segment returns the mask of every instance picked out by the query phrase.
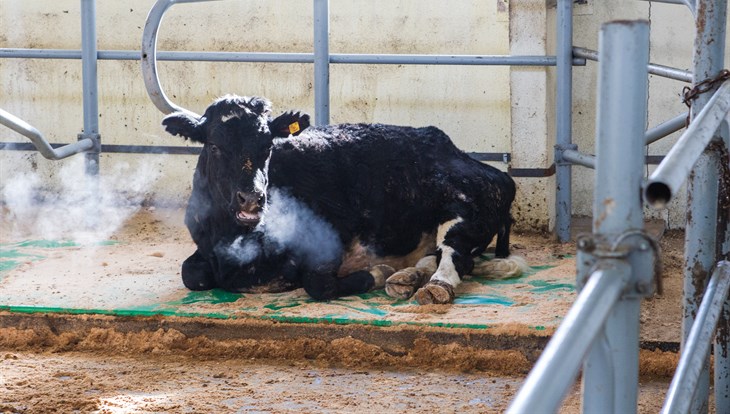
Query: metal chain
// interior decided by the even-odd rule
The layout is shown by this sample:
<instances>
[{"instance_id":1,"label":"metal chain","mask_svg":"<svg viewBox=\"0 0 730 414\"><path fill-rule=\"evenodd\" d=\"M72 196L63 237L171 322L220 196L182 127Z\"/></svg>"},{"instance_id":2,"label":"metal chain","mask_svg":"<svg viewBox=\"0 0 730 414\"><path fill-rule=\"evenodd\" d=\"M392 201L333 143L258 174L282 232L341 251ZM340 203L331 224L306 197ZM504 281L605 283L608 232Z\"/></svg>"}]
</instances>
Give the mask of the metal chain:
<instances>
[{"instance_id":1,"label":"metal chain","mask_svg":"<svg viewBox=\"0 0 730 414\"><path fill-rule=\"evenodd\" d=\"M713 89L718 84L730 79L730 70L726 69L723 69L715 76L704 80L700 82L693 87L685 86L682 91L682 95L683 97L682 102L690 108L691 108L692 102L699 95L707 92ZM685 125L689 126L689 114Z\"/></svg>"}]
</instances>

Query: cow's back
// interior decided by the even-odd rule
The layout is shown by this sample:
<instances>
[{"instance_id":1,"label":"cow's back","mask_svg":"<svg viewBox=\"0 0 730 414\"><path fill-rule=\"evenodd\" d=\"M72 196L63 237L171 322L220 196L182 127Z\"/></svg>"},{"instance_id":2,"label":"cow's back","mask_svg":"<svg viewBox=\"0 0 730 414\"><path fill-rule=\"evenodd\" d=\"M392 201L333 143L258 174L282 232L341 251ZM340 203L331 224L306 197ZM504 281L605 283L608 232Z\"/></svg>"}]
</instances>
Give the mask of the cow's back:
<instances>
[{"instance_id":1,"label":"cow's back","mask_svg":"<svg viewBox=\"0 0 730 414\"><path fill-rule=\"evenodd\" d=\"M417 128L377 124L343 124L339 125L310 128L298 137L279 140L274 145L269 174L270 185L286 189L324 218L332 223L347 244L355 237L388 255L406 254L417 245L423 233L432 233L440 223L453 218L456 203L467 203L483 208L464 208L464 214L494 214L495 210L508 208L514 197L514 183L506 174L472 159L456 147L444 132L434 127Z\"/></svg>"}]
</instances>

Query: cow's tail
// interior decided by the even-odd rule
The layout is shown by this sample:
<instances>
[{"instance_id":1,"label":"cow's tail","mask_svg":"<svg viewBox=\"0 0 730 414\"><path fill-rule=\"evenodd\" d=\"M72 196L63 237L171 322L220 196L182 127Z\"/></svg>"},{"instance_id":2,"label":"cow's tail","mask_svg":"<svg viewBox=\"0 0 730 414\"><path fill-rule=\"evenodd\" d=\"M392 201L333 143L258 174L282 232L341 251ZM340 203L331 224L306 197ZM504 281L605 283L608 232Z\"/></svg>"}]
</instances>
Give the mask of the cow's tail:
<instances>
[{"instance_id":1,"label":"cow's tail","mask_svg":"<svg viewBox=\"0 0 730 414\"><path fill-rule=\"evenodd\" d=\"M476 257L474 267L471 273L472 276L490 279L506 279L520 276L531 269L524 257L515 255L511 255L506 258L499 258L487 259L480 256Z\"/></svg>"}]
</instances>

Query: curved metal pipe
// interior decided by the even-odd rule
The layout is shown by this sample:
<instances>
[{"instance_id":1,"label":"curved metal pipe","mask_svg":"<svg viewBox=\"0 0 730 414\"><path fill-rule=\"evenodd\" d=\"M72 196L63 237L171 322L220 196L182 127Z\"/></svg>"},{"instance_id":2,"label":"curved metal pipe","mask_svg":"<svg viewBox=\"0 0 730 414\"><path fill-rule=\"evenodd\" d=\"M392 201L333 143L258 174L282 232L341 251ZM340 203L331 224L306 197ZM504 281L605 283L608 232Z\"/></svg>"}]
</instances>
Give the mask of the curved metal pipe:
<instances>
[{"instance_id":1,"label":"curved metal pipe","mask_svg":"<svg viewBox=\"0 0 730 414\"><path fill-rule=\"evenodd\" d=\"M75 154L93 149L96 143L90 138L85 138L73 143L54 149L39 131L28 123L5 111L0 108L0 124L1 124L29 138L40 153L46 158L52 160L59 160Z\"/></svg>"},{"instance_id":2,"label":"curved metal pipe","mask_svg":"<svg viewBox=\"0 0 730 414\"><path fill-rule=\"evenodd\" d=\"M186 112L197 117L201 117L199 115L175 104L171 102L162 89L159 80L157 69L156 49L158 32L163 17L168 8L177 3L187 3L207 1L215 1L213 0L158 0L151 9L147 17L143 31L142 48L141 47L142 57L141 61L143 77L146 89L151 100L160 111L166 114L174 112Z\"/></svg>"}]
</instances>

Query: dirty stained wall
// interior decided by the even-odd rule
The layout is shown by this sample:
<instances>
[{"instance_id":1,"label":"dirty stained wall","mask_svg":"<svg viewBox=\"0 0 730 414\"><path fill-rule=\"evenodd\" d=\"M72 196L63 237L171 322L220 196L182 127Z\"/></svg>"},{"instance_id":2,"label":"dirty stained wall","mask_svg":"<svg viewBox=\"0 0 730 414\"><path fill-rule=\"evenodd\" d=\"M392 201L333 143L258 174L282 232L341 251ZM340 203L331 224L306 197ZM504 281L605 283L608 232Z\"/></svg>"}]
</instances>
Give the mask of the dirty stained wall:
<instances>
[{"instance_id":1,"label":"dirty stained wall","mask_svg":"<svg viewBox=\"0 0 730 414\"><path fill-rule=\"evenodd\" d=\"M549 169L553 161L555 68L517 67L362 65L332 65L330 78L331 122L378 122L420 126L433 124L443 129L467 152L511 153L511 168ZM554 54L555 9L546 0L457 0L448 2L432 0L331 0L330 5L330 53L373 53L533 55ZM159 50L280 52L312 53L312 0L227 1L176 5L167 12L160 31ZM162 86L173 102L200 113L214 98L227 93L267 96L273 103L275 113L297 108L314 114L313 64L159 62ZM82 128L81 65L79 60L0 59L0 107L31 123L53 143L73 142ZM157 145L188 145L179 138L167 135L160 127L161 114L148 99L138 61L98 61L100 130L104 144ZM693 25L690 13L681 6L631 0L597 2L575 5L575 45L596 49L600 25L607 20L644 18L651 20L652 62L690 69ZM80 49L80 6L77 0L39 1L4 1L0 10L0 48ZM156 175L143 192L151 202L183 204L189 194L195 156L182 155L101 154L101 173L151 171ZM154 2L150 0L116 1L97 1L98 50L139 50L146 14ZM550 230L554 222L554 176L539 178L517 178L519 192L514 211L518 228ZM8 184L31 173L41 178L39 185L54 192L59 186L59 171L74 160L48 161L35 152L0 151L0 201ZM582 151L594 152L596 62L574 69L574 140ZM684 84L651 76L649 96L649 128L685 110L677 97ZM593 171L574 166L573 214L590 215L593 186ZM685 198L681 197L666 211L651 214L666 218L674 228L683 224ZM27 142L26 138L0 127L0 141ZM649 154L665 154L669 144L664 140L649 147ZM508 165L495 161L496 166L505 170Z\"/></svg>"},{"instance_id":2,"label":"dirty stained wall","mask_svg":"<svg viewBox=\"0 0 730 414\"><path fill-rule=\"evenodd\" d=\"M509 153L510 143L509 67L366 65L331 65L331 122L377 122L419 126L436 125L448 133L462 149L473 152ZM497 3L476 0L452 2L435 1L335 0L330 3L330 52L335 53L508 54L507 11L497 12ZM166 14L160 32L157 50L283 52L311 53L313 49L312 0L230 1L174 5ZM167 95L176 103L200 114L213 99L227 93L265 96L272 100L275 114L294 108L314 113L313 64L159 62L160 80ZM81 65L79 60L0 59L0 76L4 81L0 90L0 107L36 126L52 143L73 142L82 127L81 86ZM168 136L159 125L163 116L147 98L138 61L98 61L100 128L103 144L152 145L186 145L181 138ZM55 49L80 49L80 2L64 1L4 2L0 10L0 47ZM101 154L101 174L116 164L125 163L132 165L152 163L160 176L149 190L149 197L158 202L183 203L189 193L195 157L182 155ZM147 13L154 1L97 1L98 50L138 50ZM43 177L45 187L57 186L59 168L71 160L51 162L32 152L1 151L0 186L5 186L19 171L33 171ZM2 127L0 137L1 141L26 142L25 138Z\"/></svg>"}]
</instances>

